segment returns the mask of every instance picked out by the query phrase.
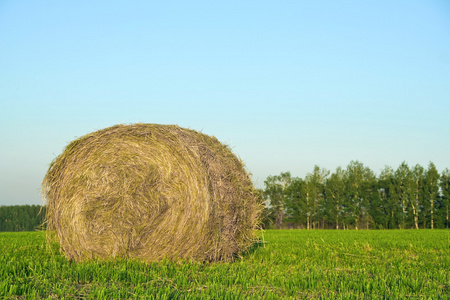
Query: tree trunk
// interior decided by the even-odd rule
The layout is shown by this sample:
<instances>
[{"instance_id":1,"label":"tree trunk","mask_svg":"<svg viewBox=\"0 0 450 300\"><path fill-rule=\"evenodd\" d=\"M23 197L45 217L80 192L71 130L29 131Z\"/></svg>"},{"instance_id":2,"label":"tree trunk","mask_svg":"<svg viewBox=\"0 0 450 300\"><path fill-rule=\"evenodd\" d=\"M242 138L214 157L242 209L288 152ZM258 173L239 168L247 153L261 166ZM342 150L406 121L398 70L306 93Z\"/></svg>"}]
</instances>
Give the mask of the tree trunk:
<instances>
[{"instance_id":1,"label":"tree trunk","mask_svg":"<svg viewBox=\"0 0 450 300\"><path fill-rule=\"evenodd\" d=\"M449 206L447 206L446 215L446 226L447 224L446 228L449 229Z\"/></svg>"},{"instance_id":2,"label":"tree trunk","mask_svg":"<svg viewBox=\"0 0 450 300\"><path fill-rule=\"evenodd\" d=\"M354 199L356 207L355 216L355 226L356 228L354 229L358 230L359 213L359 209L358 211L359 204L358 197L356 194L354 197Z\"/></svg>"},{"instance_id":3,"label":"tree trunk","mask_svg":"<svg viewBox=\"0 0 450 300\"><path fill-rule=\"evenodd\" d=\"M449 207L447 204L446 211L446 228L449 229Z\"/></svg>"},{"instance_id":4,"label":"tree trunk","mask_svg":"<svg viewBox=\"0 0 450 300\"><path fill-rule=\"evenodd\" d=\"M309 231L310 227L310 218L308 213L307 218L307 228Z\"/></svg>"},{"instance_id":5,"label":"tree trunk","mask_svg":"<svg viewBox=\"0 0 450 300\"><path fill-rule=\"evenodd\" d=\"M414 220L415 228L418 229L419 229L418 224L418 219L417 212L415 207L416 206L412 204L413 212L414 216Z\"/></svg>"},{"instance_id":6,"label":"tree trunk","mask_svg":"<svg viewBox=\"0 0 450 300\"><path fill-rule=\"evenodd\" d=\"M434 207L434 201L432 198L431 203L431 229L434 229L434 220L433 216L434 210L433 211Z\"/></svg>"},{"instance_id":7,"label":"tree trunk","mask_svg":"<svg viewBox=\"0 0 450 300\"><path fill-rule=\"evenodd\" d=\"M283 209L281 210L277 213L276 224L277 228L278 226L278 229L281 229L283 224L284 213Z\"/></svg>"},{"instance_id":8,"label":"tree trunk","mask_svg":"<svg viewBox=\"0 0 450 300\"><path fill-rule=\"evenodd\" d=\"M411 204L413 211L414 220L415 228L418 229L419 229L418 226L418 215L417 215L418 213L416 209L417 206L418 208L418 198L417 200L418 195L416 193L415 201L414 199L415 203L412 201L411 200Z\"/></svg>"},{"instance_id":9,"label":"tree trunk","mask_svg":"<svg viewBox=\"0 0 450 300\"><path fill-rule=\"evenodd\" d=\"M416 180L416 191L415 202L415 206L413 203L412 205L414 217L415 228L418 229L419 229L418 222L418 216L419 198L419 182L420 181Z\"/></svg>"},{"instance_id":10,"label":"tree trunk","mask_svg":"<svg viewBox=\"0 0 450 300\"><path fill-rule=\"evenodd\" d=\"M402 209L403 207L402 212L403 212L402 215L402 219L400 227L400 229L405 229L406 227L406 219L405 221L406 215L406 199L405 195L402 195Z\"/></svg>"},{"instance_id":11,"label":"tree trunk","mask_svg":"<svg viewBox=\"0 0 450 300\"><path fill-rule=\"evenodd\" d=\"M337 210L336 219L336 229L339 229L339 207L340 206L336 205Z\"/></svg>"},{"instance_id":12,"label":"tree trunk","mask_svg":"<svg viewBox=\"0 0 450 300\"><path fill-rule=\"evenodd\" d=\"M307 192L306 195L306 204L307 208L306 206L307 214L307 228L309 231L310 227L310 215L309 198L309 192Z\"/></svg>"}]
</instances>

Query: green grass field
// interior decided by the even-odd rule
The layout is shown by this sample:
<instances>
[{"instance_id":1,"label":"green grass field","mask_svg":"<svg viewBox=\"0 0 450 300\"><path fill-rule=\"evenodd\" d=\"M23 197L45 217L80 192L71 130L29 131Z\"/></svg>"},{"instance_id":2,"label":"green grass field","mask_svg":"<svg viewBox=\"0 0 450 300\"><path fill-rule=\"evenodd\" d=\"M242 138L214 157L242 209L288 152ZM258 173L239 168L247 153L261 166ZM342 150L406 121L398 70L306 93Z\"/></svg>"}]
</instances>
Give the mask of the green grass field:
<instances>
[{"instance_id":1,"label":"green grass field","mask_svg":"<svg viewBox=\"0 0 450 300\"><path fill-rule=\"evenodd\" d=\"M149 265L135 261L120 261L94 262L79 264L67 261L63 255L46 249L44 232L0 233L0 299L183 299L187 298L220 299L262 298L269 299L450 299L450 230L363 231L299 230L269 230L264 233L265 244L255 248L242 258L232 263L199 263L163 261Z\"/></svg>"}]
</instances>

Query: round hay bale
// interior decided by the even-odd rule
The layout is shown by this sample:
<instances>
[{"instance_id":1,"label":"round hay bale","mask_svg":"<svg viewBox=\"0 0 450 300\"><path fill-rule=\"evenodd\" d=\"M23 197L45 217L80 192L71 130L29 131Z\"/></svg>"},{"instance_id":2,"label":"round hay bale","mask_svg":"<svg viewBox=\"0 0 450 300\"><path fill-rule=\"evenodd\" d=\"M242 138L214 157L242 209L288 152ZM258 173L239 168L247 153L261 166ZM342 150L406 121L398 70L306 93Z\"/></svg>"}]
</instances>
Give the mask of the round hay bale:
<instances>
[{"instance_id":1,"label":"round hay bale","mask_svg":"<svg viewBox=\"0 0 450 300\"><path fill-rule=\"evenodd\" d=\"M255 241L253 232L257 226L261 208L249 177L241 161L224 145L214 137L173 125L143 124L118 125L88 134L71 142L51 164L42 182L43 194L47 204L46 222L49 239L56 238L67 258L79 261L117 257L135 258L149 262L165 258L204 261L232 260Z\"/></svg>"}]
</instances>

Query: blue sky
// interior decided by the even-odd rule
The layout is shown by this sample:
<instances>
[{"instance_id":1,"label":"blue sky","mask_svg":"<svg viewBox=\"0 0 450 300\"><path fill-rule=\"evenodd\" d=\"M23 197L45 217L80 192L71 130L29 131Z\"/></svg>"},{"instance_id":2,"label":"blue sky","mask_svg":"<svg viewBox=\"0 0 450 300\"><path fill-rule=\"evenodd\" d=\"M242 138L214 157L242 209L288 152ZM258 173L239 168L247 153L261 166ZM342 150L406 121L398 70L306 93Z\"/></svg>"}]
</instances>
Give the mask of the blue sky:
<instances>
[{"instance_id":1,"label":"blue sky","mask_svg":"<svg viewBox=\"0 0 450 300\"><path fill-rule=\"evenodd\" d=\"M2 1L0 8L0 205L40 204L40 183L50 163L72 139L113 124L142 122L179 125L214 135L240 156L253 176L256 186L262 188L265 177L289 170L293 176L304 177L316 164L333 172L338 165L344 167L352 160L359 160L378 174L386 164L395 168L404 160L411 165L434 162L440 171L450 166L450 3L443 0L401 1L67 1Z\"/></svg>"}]
</instances>

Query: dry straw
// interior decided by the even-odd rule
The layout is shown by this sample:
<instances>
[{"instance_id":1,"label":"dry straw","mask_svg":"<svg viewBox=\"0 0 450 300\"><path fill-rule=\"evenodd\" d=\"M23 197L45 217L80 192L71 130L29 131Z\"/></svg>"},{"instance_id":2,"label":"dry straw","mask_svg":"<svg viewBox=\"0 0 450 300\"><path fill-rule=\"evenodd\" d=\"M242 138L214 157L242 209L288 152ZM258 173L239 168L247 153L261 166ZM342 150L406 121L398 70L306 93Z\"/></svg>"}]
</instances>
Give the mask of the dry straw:
<instances>
[{"instance_id":1,"label":"dry straw","mask_svg":"<svg viewBox=\"0 0 450 300\"><path fill-rule=\"evenodd\" d=\"M84 136L71 142L51 164L42 184L43 192L47 206L46 220L49 240L57 238L66 257L79 261L117 257L135 258L149 262L165 258L204 261L232 260L252 245L261 207L258 201L250 179L241 162L229 149L215 138L198 132L173 125L134 124L113 126Z\"/></svg>"}]
</instances>

